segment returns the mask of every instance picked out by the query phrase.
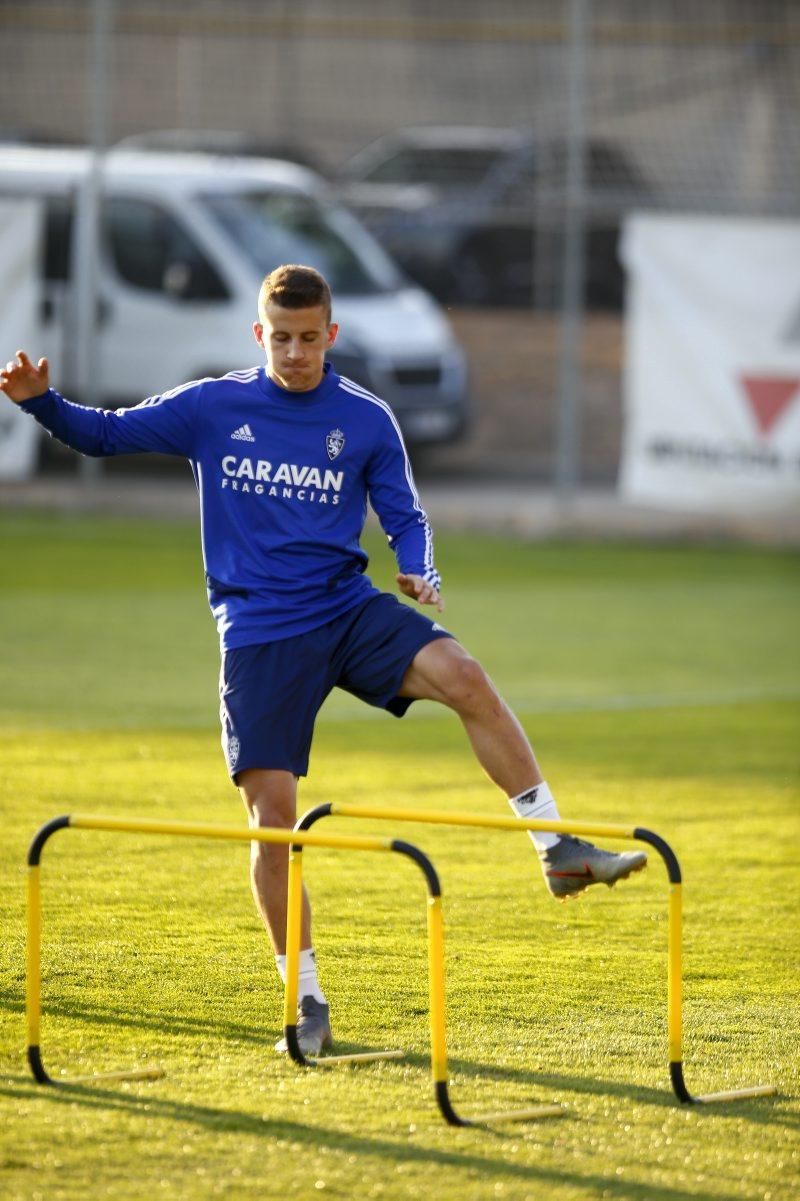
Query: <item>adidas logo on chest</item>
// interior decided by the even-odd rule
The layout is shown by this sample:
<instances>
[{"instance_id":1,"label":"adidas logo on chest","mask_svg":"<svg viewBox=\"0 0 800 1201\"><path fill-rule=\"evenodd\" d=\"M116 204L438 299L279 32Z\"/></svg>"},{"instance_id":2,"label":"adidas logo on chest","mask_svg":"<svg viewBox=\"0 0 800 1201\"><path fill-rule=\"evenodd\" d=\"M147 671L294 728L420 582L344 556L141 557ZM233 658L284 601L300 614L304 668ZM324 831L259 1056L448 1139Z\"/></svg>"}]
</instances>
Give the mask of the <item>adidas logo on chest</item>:
<instances>
[{"instance_id":1,"label":"adidas logo on chest","mask_svg":"<svg viewBox=\"0 0 800 1201\"><path fill-rule=\"evenodd\" d=\"M249 425L246 423L237 429L230 435L232 439L250 442L255 442L255 438Z\"/></svg>"}]
</instances>

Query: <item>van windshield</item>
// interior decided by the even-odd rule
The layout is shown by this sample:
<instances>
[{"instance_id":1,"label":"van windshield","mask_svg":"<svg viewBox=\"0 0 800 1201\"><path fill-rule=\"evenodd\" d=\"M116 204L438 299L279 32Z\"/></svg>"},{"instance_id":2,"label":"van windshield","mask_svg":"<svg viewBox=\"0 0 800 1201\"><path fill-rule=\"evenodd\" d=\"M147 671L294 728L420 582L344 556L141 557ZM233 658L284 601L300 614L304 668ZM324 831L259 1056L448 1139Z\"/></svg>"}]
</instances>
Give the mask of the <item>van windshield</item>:
<instances>
[{"instance_id":1,"label":"van windshield","mask_svg":"<svg viewBox=\"0 0 800 1201\"><path fill-rule=\"evenodd\" d=\"M324 207L312 198L297 193L249 192L235 194L206 194L199 199L218 223L265 275L284 263L301 263L315 268L323 274L335 295L358 295L393 292L403 287L402 277L393 262L360 224L346 210Z\"/></svg>"}]
</instances>

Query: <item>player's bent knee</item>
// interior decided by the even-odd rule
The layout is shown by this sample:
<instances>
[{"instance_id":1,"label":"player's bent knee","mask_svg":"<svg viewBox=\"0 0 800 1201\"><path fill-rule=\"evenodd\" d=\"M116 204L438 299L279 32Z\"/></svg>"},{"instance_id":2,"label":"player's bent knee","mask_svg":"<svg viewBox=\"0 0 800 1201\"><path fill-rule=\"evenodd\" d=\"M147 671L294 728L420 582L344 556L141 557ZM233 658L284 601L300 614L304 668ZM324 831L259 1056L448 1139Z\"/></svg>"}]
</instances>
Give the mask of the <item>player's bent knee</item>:
<instances>
[{"instance_id":1,"label":"player's bent knee","mask_svg":"<svg viewBox=\"0 0 800 1201\"><path fill-rule=\"evenodd\" d=\"M457 709L465 708L469 709L484 704L489 697L494 695L494 689L485 671L478 661L470 656L454 660L450 665L444 679L439 682L451 706Z\"/></svg>"},{"instance_id":2,"label":"player's bent knee","mask_svg":"<svg viewBox=\"0 0 800 1201\"><path fill-rule=\"evenodd\" d=\"M250 804L249 826L251 830L268 828L291 829L295 821L295 807L293 797L291 805L269 798L255 798ZM251 869L257 873L267 872L269 876L285 876L289 849L288 844L256 841L251 842Z\"/></svg>"},{"instance_id":3,"label":"player's bent knee","mask_svg":"<svg viewBox=\"0 0 800 1201\"><path fill-rule=\"evenodd\" d=\"M294 825L296 818L296 807L294 798L289 801L282 798L271 798L255 798L250 803L250 828L263 828L268 827L290 829Z\"/></svg>"},{"instance_id":4,"label":"player's bent knee","mask_svg":"<svg viewBox=\"0 0 800 1201\"><path fill-rule=\"evenodd\" d=\"M241 794L246 806L251 827L267 827L292 828L296 819L296 779L290 773L281 771L249 770L240 775L238 782Z\"/></svg>"}]
</instances>

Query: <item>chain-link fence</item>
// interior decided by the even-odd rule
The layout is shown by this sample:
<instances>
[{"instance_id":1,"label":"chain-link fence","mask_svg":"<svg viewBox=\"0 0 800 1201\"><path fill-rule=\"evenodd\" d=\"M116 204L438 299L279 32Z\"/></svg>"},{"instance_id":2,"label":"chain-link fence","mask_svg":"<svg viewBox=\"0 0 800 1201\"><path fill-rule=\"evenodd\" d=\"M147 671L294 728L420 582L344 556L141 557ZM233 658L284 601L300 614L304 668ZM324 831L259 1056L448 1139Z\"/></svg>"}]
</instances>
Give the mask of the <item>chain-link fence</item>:
<instances>
[{"instance_id":1,"label":"chain-link fence","mask_svg":"<svg viewBox=\"0 0 800 1201\"><path fill-rule=\"evenodd\" d=\"M25 142L86 142L102 128L105 141L289 156L318 168L406 269L445 305L470 355L476 403L474 430L462 446L437 454L438 468L515 470L532 478L577 477L589 480L613 479L618 449L623 275L615 248L624 214L642 207L708 213L797 215L800 195L800 8L789 0L498 0L494 3L345 0L115 0L28 0L0 5L4 58L0 87L3 136ZM96 101L101 57L107 70L100 125ZM98 13L110 32L97 40Z\"/></svg>"}]
</instances>

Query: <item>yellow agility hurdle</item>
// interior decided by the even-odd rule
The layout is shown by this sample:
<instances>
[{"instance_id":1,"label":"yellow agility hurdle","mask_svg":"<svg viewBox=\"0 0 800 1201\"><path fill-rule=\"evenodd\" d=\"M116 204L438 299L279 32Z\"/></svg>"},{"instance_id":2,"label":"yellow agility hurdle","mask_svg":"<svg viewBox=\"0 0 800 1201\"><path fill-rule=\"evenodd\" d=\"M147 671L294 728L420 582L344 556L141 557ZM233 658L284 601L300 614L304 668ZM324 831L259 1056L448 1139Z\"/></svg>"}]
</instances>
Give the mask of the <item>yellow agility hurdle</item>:
<instances>
[{"instance_id":1,"label":"yellow agility hurdle","mask_svg":"<svg viewBox=\"0 0 800 1201\"><path fill-rule=\"evenodd\" d=\"M519 831L543 831L645 842L659 852L666 866L669 882L668 925L668 993L667 1004L670 1078L675 1095L683 1104L703 1104L774 1095L777 1091L774 1085L760 1085L699 1095L690 1094L684 1079L682 1055L682 877L678 859L669 844L656 833L641 827L586 822L530 820L490 815L453 815L439 811L404 809L333 802L316 806L299 819L294 828L298 835L306 833L319 818L337 816ZM432 1058L433 1078L441 1110L450 1124L467 1124L454 1111L447 1093L447 1068L442 1045L442 1056ZM297 974L300 930L295 914L295 925L290 928L287 921L287 1006L289 982L293 975L296 1002ZM290 875L290 898L293 892L299 896L302 885L299 853L295 852L296 867ZM436 941L439 955L443 955L440 931L436 930L429 937L429 947ZM431 972L431 1022L434 1027L433 971ZM304 1062L295 1041L294 1059ZM291 944L294 955L290 961L288 950ZM443 1012L440 1021L443 1038L444 1018ZM443 991L435 1004L443 1003ZM531 1116L522 1110L518 1117ZM509 1118L515 1115L493 1115Z\"/></svg>"},{"instance_id":2,"label":"yellow agility hurdle","mask_svg":"<svg viewBox=\"0 0 800 1201\"><path fill-rule=\"evenodd\" d=\"M449 1074L446 1045L445 1008L444 939L441 886L435 869L429 859L409 844L395 842L395 849L403 848L416 859L425 874L428 891L427 925L428 939L429 1013L431 1042L431 1070L437 1103L445 1120L452 1126L477 1126L499 1121L519 1121L562 1116L565 1111L561 1105L542 1104L517 1110L473 1115L468 1119L457 1114L449 1098ZM358 1056L332 1056L306 1057L300 1049L296 1027L302 912L302 852L304 835L293 832L289 864L289 881L287 911L286 976L284 1030L288 1053L295 1062L309 1066L326 1065L362 1058Z\"/></svg>"},{"instance_id":3,"label":"yellow agility hurdle","mask_svg":"<svg viewBox=\"0 0 800 1201\"><path fill-rule=\"evenodd\" d=\"M286 829L270 828L247 829L199 823L173 822L134 818L122 818L79 814L55 818L42 826L33 839L28 854L28 925L26 1006L28 1041L27 1054L30 1067L37 1082L47 1084L57 1083L43 1067L40 1044L41 1006L41 947L42 935L40 861L43 847L53 833L64 828L198 837L237 841L289 844L298 842L298 836ZM427 879L436 873L425 854L411 844L390 839L333 835L315 833L299 837L303 844L341 849L397 852L412 858L422 869ZM83 1083L96 1081L150 1079L162 1078L165 1072L159 1066L138 1069L62 1078L63 1083ZM403 1051L382 1051L338 1058L360 1060L402 1058Z\"/></svg>"}]
</instances>

